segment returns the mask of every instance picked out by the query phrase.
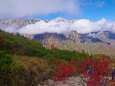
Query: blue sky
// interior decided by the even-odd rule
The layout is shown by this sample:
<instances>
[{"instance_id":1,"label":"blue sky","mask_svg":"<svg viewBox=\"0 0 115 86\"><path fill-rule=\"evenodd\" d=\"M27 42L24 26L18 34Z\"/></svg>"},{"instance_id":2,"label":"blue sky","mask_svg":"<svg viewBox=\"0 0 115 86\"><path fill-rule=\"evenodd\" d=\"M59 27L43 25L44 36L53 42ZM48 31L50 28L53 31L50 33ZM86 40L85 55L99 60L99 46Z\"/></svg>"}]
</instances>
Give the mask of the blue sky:
<instances>
[{"instance_id":1,"label":"blue sky","mask_svg":"<svg viewBox=\"0 0 115 86\"><path fill-rule=\"evenodd\" d=\"M93 20L98 20L102 18L107 18L105 19L115 21L115 0L105 0L103 6L99 8L95 7L90 5L85 7L84 9L83 7L83 13L81 17L81 18L84 17L82 18L87 18Z\"/></svg>"},{"instance_id":2,"label":"blue sky","mask_svg":"<svg viewBox=\"0 0 115 86\"><path fill-rule=\"evenodd\" d=\"M115 0L99 0L97 1L102 1L105 3L100 7L95 6L97 5L92 4L86 5L88 6L82 6L81 9L82 13L79 15L69 14L61 12L55 13L50 14L45 16L34 16L34 18L38 18L48 20L53 19L59 17L61 17L67 19L67 20L72 19L89 19L93 21L97 21L103 18L104 18L110 21L115 21ZM94 1L95 4L96 2L96 0L92 0Z\"/></svg>"},{"instance_id":3,"label":"blue sky","mask_svg":"<svg viewBox=\"0 0 115 86\"><path fill-rule=\"evenodd\" d=\"M89 19L93 21L97 21L103 18L104 18L110 21L115 21L115 0L0 0L0 18L4 19L5 18L19 18L23 17L30 18L34 18L48 20L54 19L58 17L60 17L64 18L68 20L73 19Z\"/></svg>"}]
</instances>

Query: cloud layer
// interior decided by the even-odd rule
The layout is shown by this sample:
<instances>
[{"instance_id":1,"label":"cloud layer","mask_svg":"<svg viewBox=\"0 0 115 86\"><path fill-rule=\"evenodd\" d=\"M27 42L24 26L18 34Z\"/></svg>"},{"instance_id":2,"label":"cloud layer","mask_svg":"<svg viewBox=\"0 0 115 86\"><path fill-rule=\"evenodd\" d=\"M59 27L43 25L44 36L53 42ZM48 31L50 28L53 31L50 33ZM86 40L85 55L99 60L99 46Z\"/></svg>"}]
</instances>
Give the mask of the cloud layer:
<instances>
[{"instance_id":1,"label":"cloud layer","mask_svg":"<svg viewBox=\"0 0 115 86\"><path fill-rule=\"evenodd\" d=\"M22 28L18 29L15 28L18 26L14 25L6 28L4 30L8 32L14 33L18 32L22 34L39 34L47 32L56 33L54 32L59 33L63 33L63 34L71 31L75 31L79 33L84 33L82 34L87 33L101 31L108 31L115 32L115 22L111 22L106 20L107 19L102 18L104 19L98 20L100 21L95 22L85 19L76 20L74 23L68 21L66 22L57 22L53 20L47 23L48 22L43 21L37 22L34 24L30 24Z\"/></svg>"},{"instance_id":2,"label":"cloud layer","mask_svg":"<svg viewBox=\"0 0 115 86\"><path fill-rule=\"evenodd\" d=\"M28 17L33 16L33 17L35 16L48 15L52 13L60 13L58 12L69 14L73 14L78 16L78 15L82 14L82 7L90 5L90 6L94 6L98 8L102 7L104 4L105 0L0 0L0 18L16 18L25 17L30 16Z\"/></svg>"},{"instance_id":3,"label":"cloud layer","mask_svg":"<svg viewBox=\"0 0 115 86\"><path fill-rule=\"evenodd\" d=\"M78 1L80 0L0 0L0 14L1 18L10 17L21 17L28 16L41 15L45 15L53 13L62 12L73 14L79 14L80 10L79 6L79 2Z\"/></svg>"}]
</instances>

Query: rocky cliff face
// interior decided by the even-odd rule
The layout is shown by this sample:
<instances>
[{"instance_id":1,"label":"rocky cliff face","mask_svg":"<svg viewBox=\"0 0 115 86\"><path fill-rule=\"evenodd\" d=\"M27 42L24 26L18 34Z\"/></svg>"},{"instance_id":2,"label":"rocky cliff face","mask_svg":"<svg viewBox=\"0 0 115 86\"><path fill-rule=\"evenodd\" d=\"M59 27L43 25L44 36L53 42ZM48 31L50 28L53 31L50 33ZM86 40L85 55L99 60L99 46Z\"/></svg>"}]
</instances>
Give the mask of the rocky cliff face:
<instances>
[{"instance_id":1,"label":"rocky cliff face","mask_svg":"<svg viewBox=\"0 0 115 86\"><path fill-rule=\"evenodd\" d=\"M106 33L105 32L98 35L93 36L88 34L78 34L78 33L73 31L63 35L63 34L52 33L48 33L40 34L34 36L34 39L39 41L43 43L42 44L46 47L50 48L50 47L52 44L56 46L55 47L59 48L60 49L75 50L82 51L80 50L85 50L86 52L98 54L103 54L115 56L115 46L114 48L115 39L111 39L107 38L111 36L111 34L110 34L106 36ZM104 35L106 40L103 40L105 39L100 36ZM113 32L112 35L115 35Z\"/></svg>"},{"instance_id":2,"label":"rocky cliff face","mask_svg":"<svg viewBox=\"0 0 115 86\"><path fill-rule=\"evenodd\" d=\"M0 20L0 23L1 25L10 26L14 24L16 24L20 27L18 28L21 28L29 24L33 24L39 21L42 21L38 19L39 20L35 19L14 19L16 20L12 19L3 19L5 20Z\"/></svg>"}]
</instances>

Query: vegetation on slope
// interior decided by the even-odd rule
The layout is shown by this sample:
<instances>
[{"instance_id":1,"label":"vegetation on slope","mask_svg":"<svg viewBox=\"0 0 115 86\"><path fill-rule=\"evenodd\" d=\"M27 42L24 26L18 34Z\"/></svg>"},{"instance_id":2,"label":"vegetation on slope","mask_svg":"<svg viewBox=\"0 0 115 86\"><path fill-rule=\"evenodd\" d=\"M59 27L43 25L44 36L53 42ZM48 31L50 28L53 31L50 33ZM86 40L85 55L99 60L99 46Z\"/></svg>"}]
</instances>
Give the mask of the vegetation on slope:
<instances>
[{"instance_id":1,"label":"vegetation on slope","mask_svg":"<svg viewBox=\"0 0 115 86\"><path fill-rule=\"evenodd\" d=\"M90 58L94 57L96 58L99 56L97 55L89 55L89 54L84 52L84 51L81 53L73 51L62 50L54 49L50 50L43 47L41 43L37 41L28 39L22 36L21 36L17 33L16 35L10 34L6 32L2 31L0 31L0 85L3 86L5 85L10 86L30 86L34 85L34 86L38 84L38 83L51 77L54 72L56 67L54 65L50 65L51 62L55 60L60 60L65 63L70 61L73 60L77 61L81 61L86 57L90 57Z\"/></svg>"}]
</instances>

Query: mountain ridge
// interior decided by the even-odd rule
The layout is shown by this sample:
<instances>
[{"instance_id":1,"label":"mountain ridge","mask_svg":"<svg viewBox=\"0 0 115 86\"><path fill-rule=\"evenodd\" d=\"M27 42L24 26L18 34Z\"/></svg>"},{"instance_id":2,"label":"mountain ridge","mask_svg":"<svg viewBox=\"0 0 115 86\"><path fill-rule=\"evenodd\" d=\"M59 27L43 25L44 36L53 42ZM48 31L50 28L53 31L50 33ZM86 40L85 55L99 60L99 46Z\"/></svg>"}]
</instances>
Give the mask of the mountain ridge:
<instances>
[{"instance_id":1,"label":"mountain ridge","mask_svg":"<svg viewBox=\"0 0 115 86\"><path fill-rule=\"evenodd\" d=\"M22 35L33 40L36 40L41 42L45 47L50 48L52 44L56 46L57 48L62 49L69 50L73 50L80 51L85 50L85 51L90 53L91 54L103 54L115 56L115 33L110 31L96 31L88 33L79 33L73 30L74 31L70 31L66 33L58 33L54 32L56 33L48 32L46 31L45 33L33 34L20 34ZM59 17L58 18L51 20L34 19L26 19L10 20L0 20L0 24L4 24L5 26L3 27L11 26L16 23L17 23L17 27L15 28L19 29L31 24L35 24L37 22L43 21L47 23L53 21L61 23L62 22L70 22L72 23L76 21L78 19L74 20L67 20L63 18ZM16 34L18 33L14 33L12 34ZM48 27L47 29L49 29Z\"/></svg>"},{"instance_id":2,"label":"mountain ridge","mask_svg":"<svg viewBox=\"0 0 115 86\"><path fill-rule=\"evenodd\" d=\"M114 54L115 49L114 45L111 44L114 43L115 43L115 39L112 39L113 42L100 39L99 36L101 35L99 35L96 37L89 36L89 34L79 34L75 32L70 32L67 34L63 35L63 38L62 36L59 36L63 34L51 33L47 33L35 35L33 39L36 40L40 41L45 47L50 48L50 47L52 44L58 48L61 49L73 50L80 51L84 50L89 53L92 54L92 53L95 54L103 54L115 56L115 52ZM43 37L45 38L41 38L41 36ZM49 35L46 35L47 34Z\"/></svg>"}]
</instances>

